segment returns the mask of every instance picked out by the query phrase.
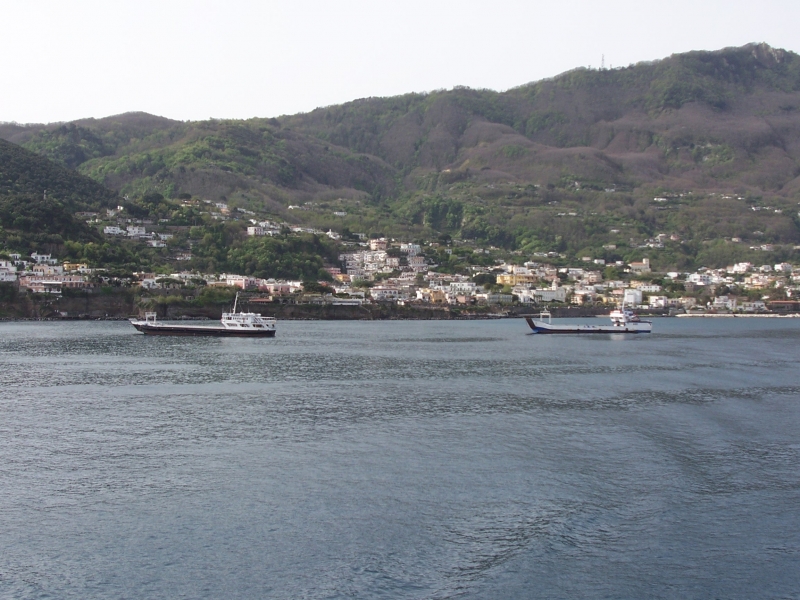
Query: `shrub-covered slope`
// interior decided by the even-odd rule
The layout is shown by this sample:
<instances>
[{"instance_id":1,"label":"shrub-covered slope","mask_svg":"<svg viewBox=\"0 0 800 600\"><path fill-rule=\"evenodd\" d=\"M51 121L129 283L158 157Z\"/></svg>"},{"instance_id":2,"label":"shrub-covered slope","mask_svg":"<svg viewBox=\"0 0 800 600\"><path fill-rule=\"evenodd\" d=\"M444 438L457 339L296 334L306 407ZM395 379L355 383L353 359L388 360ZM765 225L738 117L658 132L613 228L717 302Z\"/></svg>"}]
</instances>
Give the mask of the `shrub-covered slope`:
<instances>
[{"instance_id":1,"label":"shrub-covered slope","mask_svg":"<svg viewBox=\"0 0 800 600\"><path fill-rule=\"evenodd\" d=\"M98 211L117 205L118 197L116 193L104 187L93 180L7 141L0 140L0 242L7 247L27 250L56 247L68 240L88 242L101 239L97 232L75 217L76 211Z\"/></svg>"},{"instance_id":2,"label":"shrub-covered slope","mask_svg":"<svg viewBox=\"0 0 800 600\"><path fill-rule=\"evenodd\" d=\"M800 56L760 44L712 52L694 52L618 69L594 70L580 69L504 92L463 89L390 98L372 98L279 119L285 125L357 151L376 155L405 172L449 169L470 171L470 177L484 180L511 178L518 181L555 185L574 178L606 187L616 184L632 187L651 185L710 189L736 186L769 192L796 191L800 140Z\"/></svg>"}]
</instances>

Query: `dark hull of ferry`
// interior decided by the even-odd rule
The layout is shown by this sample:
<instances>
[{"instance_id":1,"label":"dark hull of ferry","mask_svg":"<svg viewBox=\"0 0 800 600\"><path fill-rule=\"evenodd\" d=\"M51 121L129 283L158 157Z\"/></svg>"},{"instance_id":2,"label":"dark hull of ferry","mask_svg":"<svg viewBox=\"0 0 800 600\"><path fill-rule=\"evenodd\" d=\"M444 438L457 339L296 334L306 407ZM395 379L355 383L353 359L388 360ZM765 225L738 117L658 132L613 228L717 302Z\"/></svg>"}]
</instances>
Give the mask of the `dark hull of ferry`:
<instances>
[{"instance_id":1,"label":"dark hull of ferry","mask_svg":"<svg viewBox=\"0 0 800 600\"><path fill-rule=\"evenodd\" d=\"M275 337L276 330L272 329L236 330L227 329L222 327L196 326L166 325L159 325L155 326L137 323L131 323L137 330L147 335L186 336L240 337L253 338Z\"/></svg>"},{"instance_id":2,"label":"dark hull of ferry","mask_svg":"<svg viewBox=\"0 0 800 600\"><path fill-rule=\"evenodd\" d=\"M531 318L525 318L533 333L538 334L589 334L593 333L606 334L632 334L651 333L651 328L632 328L616 326L593 326L587 325L565 326L554 326L543 323L536 324Z\"/></svg>"}]
</instances>

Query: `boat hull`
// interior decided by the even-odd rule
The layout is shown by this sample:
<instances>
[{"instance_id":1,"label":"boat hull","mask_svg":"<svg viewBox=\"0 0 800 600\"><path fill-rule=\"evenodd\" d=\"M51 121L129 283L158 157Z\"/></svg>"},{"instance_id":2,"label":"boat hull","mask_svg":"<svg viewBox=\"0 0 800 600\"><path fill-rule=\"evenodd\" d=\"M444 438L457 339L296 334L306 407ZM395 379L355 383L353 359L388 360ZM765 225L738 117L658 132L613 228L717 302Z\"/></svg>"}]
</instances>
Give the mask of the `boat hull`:
<instances>
[{"instance_id":1,"label":"boat hull","mask_svg":"<svg viewBox=\"0 0 800 600\"><path fill-rule=\"evenodd\" d=\"M541 321L536 321L529 317L525 318L533 333L540 334L588 334L592 333L603 334L618 334L622 333L627 334L651 333L652 329L652 324L648 322L629 323L623 326L564 325L554 325Z\"/></svg>"},{"instance_id":2,"label":"boat hull","mask_svg":"<svg viewBox=\"0 0 800 600\"><path fill-rule=\"evenodd\" d=\"M144 323L132 322L131 324L139 331L147 335L184 336L238 337L253 338L275 337L276 333L275 329L234 330L221 327L199 326L167 325L163 324L151 325Z\"/></svg>"}]
</instances>

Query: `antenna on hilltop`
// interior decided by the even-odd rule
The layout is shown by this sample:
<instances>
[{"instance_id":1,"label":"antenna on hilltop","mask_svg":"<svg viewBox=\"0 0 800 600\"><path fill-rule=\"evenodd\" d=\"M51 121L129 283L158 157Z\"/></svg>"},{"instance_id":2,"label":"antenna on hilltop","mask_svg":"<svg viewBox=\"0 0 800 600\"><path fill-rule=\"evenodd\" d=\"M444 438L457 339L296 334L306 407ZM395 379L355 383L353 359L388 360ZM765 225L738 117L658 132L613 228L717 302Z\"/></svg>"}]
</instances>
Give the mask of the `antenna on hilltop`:
<instances>
[{"instance_id":1,"label":"antenna on hilltop","mask_svg":"<svg viewBox=\"0 0 800 600\"><path fill-rule=\"evenodd\" d=\"M601 57L601 70L604 70L605 68L604 54L602 54Z\"/></svg>"}]
</instances>

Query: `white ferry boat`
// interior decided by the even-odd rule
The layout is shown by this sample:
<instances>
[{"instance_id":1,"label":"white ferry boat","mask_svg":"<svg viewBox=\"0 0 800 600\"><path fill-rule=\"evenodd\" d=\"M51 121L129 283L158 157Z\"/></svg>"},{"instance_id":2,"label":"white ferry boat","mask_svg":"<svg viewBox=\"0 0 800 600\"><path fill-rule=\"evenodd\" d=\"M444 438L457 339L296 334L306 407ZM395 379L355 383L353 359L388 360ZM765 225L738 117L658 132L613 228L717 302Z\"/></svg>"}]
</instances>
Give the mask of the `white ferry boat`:
<instances>
[{"instance_id":1,"label":"white ferry boat","mask_svg":"<svg viewBox=\"0 0 800 600\"><path fill-rule=\"evenodd\" d=\"M652 333L652 322L640 319L635 313L624 307L614 310L609 316L613 325L607 326L585 325L552 325L552 315L547 311L540 313L538 320L534 320L535 315L522 315L534 333L541 334L571 334L594 333Z\"/></svg>"},{"instance_id":2,"label":"white ferry boat","mask_svg":"<svg viewBox=\"0 0 800 600\"><path fill-rule=\"evenodd\" d=\"M260 313L244 312L237 312L238 294L237 294L232 313L222 313L221 325L181 325L159 322L155 312L146 312L144 320L138 319L130 319L131 324L139 331L147 335L200 336L249 337L274 337L276 333L276 319L271 317L263 317Z\"/></svg>"}]
</instances>

